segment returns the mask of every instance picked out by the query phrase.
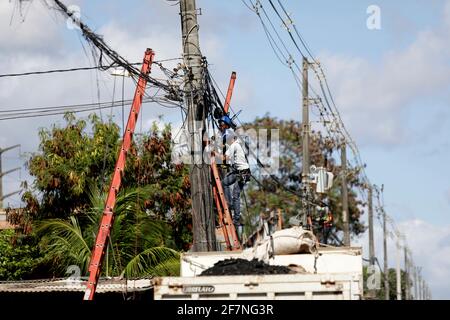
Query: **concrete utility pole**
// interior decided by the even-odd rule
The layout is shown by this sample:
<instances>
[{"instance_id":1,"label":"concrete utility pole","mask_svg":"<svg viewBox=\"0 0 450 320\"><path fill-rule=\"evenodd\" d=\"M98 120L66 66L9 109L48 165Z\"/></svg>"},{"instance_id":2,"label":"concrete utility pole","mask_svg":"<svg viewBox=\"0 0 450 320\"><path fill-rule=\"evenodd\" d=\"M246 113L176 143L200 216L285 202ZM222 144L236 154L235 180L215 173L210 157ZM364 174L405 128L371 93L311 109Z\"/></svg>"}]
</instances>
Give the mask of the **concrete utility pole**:
<instances>
[{"instance_id":1,"label":"concrete utility pole","mask_svg":"<svg viewBox=\"0 0 450 320\"><path fill-rule=\"evenodd\" d=\"M384 261L384 276L385 296L385 300L389 300L390 299L389 290L389 273L388 266L387 245L387 224L386 213L383 208L383 241Z\"/></svg>"},{"instance_id":2,"label":"concrete utility pole","mask_svg":"<svg viewBox=\"0 0 450 320\"><path fill-rule=\"evenodd\" d=\"M418 267L414 267L414 294L415 300L419 300L419 292L418 275Z\"/></svg>"},{"instance_id":3,"label":"concrete utility pole","mask_svg":"<svg viewBox=\"0 0 450 320\"><path fill-rule=\"evenodd\" d=\"M8 194L6 195L3 194L3 176L10 173L15 171L20 170L20 167L5 171L4 173L2 170L2 157L3 153L15 148L19 147L21 145L18 145L20 144L5 148L4 149L0 148L0 209L3 209L3 200L8 197L17 193L21 191L16 191Z\"/></svg>"},{"instance_id":4,"label":"concrete utility pole","mask_svg":"<svg viewBox=\"0 0 450 320\"><path fill-rule=\"evenodd\" d=\"M420 297L421 295L421 300L425 300L424 290L426 289L424 287L425 283L424 281L421 276L420 285L421 290Z\"/></svg>"},{"instance_id":5,"label":"concrete utility pole","mask_svg":"<svg viewBox=\"0 0 450 320\"><path fill-rule=\"evenodd\" d=\"M202 79L202 71L205 66L203 65L199 42L199 26L197 20L197 12L195 0L180 0L180 9L182 32L182 42L184 63L187 69L186 74L186 84L184 88L187 93L185 98L188 108L188 128L190 139L191 153L190 176L192 208L193 242L192 251L212 251L216 249L215 226L215 219L213 211L213 204L210 173L211 169L209 164L204 163L203 158L203 135L205 131L206 108L203 102L203 97L204 85Z\"/></svg>"},{"instance_id":6,"label":"concrete utility pole","mask_svg":"<svg viewBox=\"0 0 450 320\"><path fill-rule=\"evenodd\" d=\"M344 246L350 246L350 229L349 224L350 224L349 220L348 197L347 182L346 178L347 174L347 166L346 145L344 140L341 145L341 168L342 180L341 184L342 206L343 220L344 242Z\"/></svg>"},{"instance_id":7,"label":"concrete utility pole","mask_svg":"<svg viewBox=\"0 0 450 320\"><path fill-rule=\"evenodd\" d=\"M309 133L310 129L309 116L309 103L308 80L308 73L309 63L307 58L303 58L303 92L302 115L302 136L303 140L302 142L303 154L302 177L302 181L309 178L310 169L309 146Z\"/></svg>"},{"instance_id":8,"label":"concrete utility pole","mask_svg":"<svg viewBox=\"0 0 450 320\"><path fill-rule=\"evenodd\" d=\"M427 294L428 288L426 282L425 284L425 280L424 282L423 297L424 297L423 300L428 300Z\"/></svg>"},{"instance_id":9,"label":"concrete utility pole","mask_svg":"<svg viewBox=\"0 0 450 320\"><path fill-rule=\"evenodd\" d=\"M405 300L409 300L410 298L410 286L409 269L409 265L408 250L406 244L404 247L404 257L405 275Z\"/></svg>"},{"instance_id":10,"label":"concrete utility pole","mask_svg":"<svg viewBox=\"0 0 450 320\"><path fill-rule=\"evenodd\" d=\"M421 273L419 273L419 280L420 292L419 296L420 294L420 300L424 300L424 280L422 278Z\"/></svg>"},{"instance_id":11,"label":"concrete utility pole","mask_svg":"<svg viewBox=\"0 0 450 320\"><path fill-rule=\"evenodd\" d=\"M419 267L417 270L417 286L418 296L418 300L422 300L422 283L421 270Z\"/></svg>"},{"instance_id":12,"label":"concrete utility pole","mask_svg":"<svg viewBox=\"0 0 450 320\"><path fill-rule=\"evenodd\" d=\"M427 296L428 286L427 284L424 279L424 290L423 297L424 295L424 300L427 300L428 298Z\"/></svg>"},{"instance_id":13,"label":"concrete utility pole","mask_svg":"<svg viewBox=\"0 0 450 320\"><path fill-rule=\"evenodd\" d=\"M303 95L302 104L302 154L303 158L302 162L302 183L306 197L307 199L310 194L310 183L309 179L310 171L309 141L310 128L309 115L309 107L308 76L309 64L308 60L304 56L303 61L303 70L302 76L303 80L302 97ZM303 198L302 203L304 214L304 218L306 219L311 216L310 207L309 203Z\"/></svg>"},{"instance_id":14,"label":"concrete utility pole","mask_svg":"<svg viewBox=\"0 0 450 320\"><path fill-rule=\"evenodd\" d=\"M375 256L374 239L373 218L373 192L372 185L368 185L368 214L369 234L369 255L370 265L375 265Z\"/></svg>"},{"instance_id":15,"label":"concrete utility pole","mask_svg":"<svg viewBox=\"0 0 450 320\"><path fill-rule=\"evenodd\" d=\"M401 270L400 266L401 254L401 248L400 244L399 239L397 239L396 248L397 246L396 263L396 286L397 296L397 300L402 300L401 283ZM399 237L398 234L397 237Z\"/></svg>"}]
</instances>

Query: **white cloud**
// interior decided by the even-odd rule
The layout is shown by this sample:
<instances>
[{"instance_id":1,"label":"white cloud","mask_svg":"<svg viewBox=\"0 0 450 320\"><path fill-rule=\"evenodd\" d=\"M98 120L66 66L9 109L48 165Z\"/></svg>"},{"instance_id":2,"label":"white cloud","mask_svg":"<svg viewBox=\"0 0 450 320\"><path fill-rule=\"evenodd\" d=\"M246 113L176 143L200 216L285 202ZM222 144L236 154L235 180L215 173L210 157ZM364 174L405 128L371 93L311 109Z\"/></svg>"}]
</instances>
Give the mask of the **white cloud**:
<instances>
[{"instance_id":1,"label":"white cloud","mask_svg":"<svg viewBox=\"0 0 450 320\"><path fill-rule=\"evenodd\" d=\"M450 278L450 224L437 225L429 223L419 219L411 219L397 224L398 229L406 236L407 243L412 252L414 264L423 268L422 273L424 279L428 283L433 294L433 298L442 299L450 299L450 286L448 282L443 280ZM376 220L374 229L375 239L375 250L381 267L383 267L382 227ZM396 267L397 251L395 244L395 239L388 237L388 261L390 267ZM361 245L363 248L364 256L368 258L368 231L360 238L355 240L354 245ZM400 258L402 270L404 267L404 256L402 251Z\"/></svg>"},{"instance_id":2,"label":"white cloud","mask_svg":"<svg viewBox=\"0 0 450 320\"><path fill-rule=\"evenodd\" d=\"M447 91L450 85L450 75L448 68L450 61L450 27L450 1L447 1L445 12L440 26L429 30L424 30L418 33L414 42L404 49L389 52L376 64L364 59L323 53L321 59L328 73L329 82L333 87L337 102L346 123L354 136L358 136L358 141L369 143L393 145L406 142L411 133L405 125L404 111L412 107L414 102L420 102L423 97L440 97L441 93ZM424 103L429 105L429 100Z\"/></svg>"},{"instance_id":3,"label":"white cloud","mask_svg":"<svg viewBox=\"0 0 450 320\"><path fill-rule=\"evenodd\" d=\"M49 17L48 9L44 8L40 1L26 2L22 3L22 10L19 9L19 1L2 1L0 4L0 46L2 53L9 52L16 52L17 50L31 52L48 51L48 46L56 45L59 43L54 41L57 36L57 29L52 27L53 22ZM34 28L29 28L31 24Z\"/></svg>"}]
</instances>

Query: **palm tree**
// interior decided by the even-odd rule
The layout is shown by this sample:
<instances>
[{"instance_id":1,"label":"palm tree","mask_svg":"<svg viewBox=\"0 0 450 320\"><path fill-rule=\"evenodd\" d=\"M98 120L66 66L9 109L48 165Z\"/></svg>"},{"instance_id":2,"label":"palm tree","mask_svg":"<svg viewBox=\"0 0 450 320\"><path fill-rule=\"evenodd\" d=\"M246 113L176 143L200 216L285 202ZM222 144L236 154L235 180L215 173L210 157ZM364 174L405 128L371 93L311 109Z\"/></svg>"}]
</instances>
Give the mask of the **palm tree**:
<instances>
[{"instance_id":1,"label":"palm tree","mask_svg":"<svg viewBox=\"0 0 450 320\"><path fill-rule=\"evenodd\" d=\"M115 218L110 239L103 264L103 276L118 276L128 278L150 276L179 275L179 253L173 249L174 245L171 240L169 226L164 221L152 219L149 213L144 210L144 201L150 197L155 191L152 185L124 190L118 194L115 210ZM104 206L105 195L94 188L90 193L91 206L87 212L72 214L68 220L57 219L43 220L35 223L35 230L40 239L40 245L42 252L46 252L44 262L49 265L56 274L63 274L71 264L79 267L82 275L87 275L91 253Z\"/></svg>"}]
</instances>

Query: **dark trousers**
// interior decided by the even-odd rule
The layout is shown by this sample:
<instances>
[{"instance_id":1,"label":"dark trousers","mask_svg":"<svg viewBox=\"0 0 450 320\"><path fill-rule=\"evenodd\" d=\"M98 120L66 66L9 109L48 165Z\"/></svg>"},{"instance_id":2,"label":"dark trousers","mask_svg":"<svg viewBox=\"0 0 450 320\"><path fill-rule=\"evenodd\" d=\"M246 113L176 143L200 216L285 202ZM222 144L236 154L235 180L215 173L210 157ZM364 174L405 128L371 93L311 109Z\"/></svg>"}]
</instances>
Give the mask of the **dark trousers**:
<instances>
[{"instance_id":1,"label":"dark trousers","mask_svg":"<svg viewBox=\"0 0 450 320\"><path fill-rule=\"evenodd\" d=\"M225 196L230 210L233 209L233 222L236 226L239 224L240 212L240 195L243 189L245 182L239 177L239 173L235 171L231 171L222 179L222 183L224 190Z\"/></svg>"}]
</instances>

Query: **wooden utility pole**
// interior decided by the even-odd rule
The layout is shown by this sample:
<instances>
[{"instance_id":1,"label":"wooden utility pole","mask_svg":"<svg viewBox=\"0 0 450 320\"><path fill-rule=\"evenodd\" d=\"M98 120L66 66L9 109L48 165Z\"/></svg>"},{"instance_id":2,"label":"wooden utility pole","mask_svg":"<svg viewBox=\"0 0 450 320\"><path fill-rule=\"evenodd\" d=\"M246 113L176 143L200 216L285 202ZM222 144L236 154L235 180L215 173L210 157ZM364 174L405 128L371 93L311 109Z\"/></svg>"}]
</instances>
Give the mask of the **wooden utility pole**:
<instances>
[{"instance_id":1,"label":"wooden utility pole","mask_svg":"<svg viewBox=\"0 0 450 320\"><path fill-rule=\"evenodd\" d=\"M192 251L212 251L216 250L215 226L215 219L213 211L213 200L211 186L211 166L203 161L203 136L205 132L206 107L203 101L204 83L203 85L202 72L204 67L199 41L199 26L197 20L197 10L195 0L180 0L180 9L182 32L182 41L183 57L186 70L186 84L184 88L186 94L185 99L188 109L188 127L190 142L191 154L190 175L192 210L193 242Z\"/></svg>"},{"instance_id":2,"label":"wooden utility pole","mask_svg":"<svg viewBox=\"0 0 450 320\"><path fill-rule=\"evenodd\" d=\"M384 276L385 296L385 300L389 300L390 299L389 290L389 273L388 266L387 245L387 219L385 211L383 207L383 241L384 261Z\"/></svg>"},{"instance_id":3,"label":"wooden utility pole","mask_svg":"<svg viewBox=\"0 0 450 320\"><path fill-rule=\"evenodd\" d=\"M15 148L19 147L21 145L18 145L20 144L5 148L4 149L0 148L0 209L3 209L3 200L8 197L19 192L21 191L19 191L13 192L6 195L3 194L3 176L10 173L15 171L20 170L20 168L16 168L3 172L2 169L2 157L3 153Z\"/></svg>"},{"instance_id":4,"label":"wooden utility pole","mask_svg":"<svg viewBox=\"0 0 450 320\"><path fill-rule=\"evenodd\" d=\"M374 239L373 218L373 190L372 185L368 185L368 214L369 234L369 255L370 265L375 265L375 256Z\"/></svg>"},{"instance_id":5,"label":"wooden utility pole","mask_svg":"<svg viewBox=\"0 0 450 320\"><path fill-rule=\"evenodd\" d=\"M342 178L341 185L342 207L343 226L344 236L344 246L350 246L350 230L349 223L350 225L349 219L348 198L347 179L346 181L347 171L347 166L346 145L344 140L341 145L341 172Z\"/></svg>"}]
</instances>

